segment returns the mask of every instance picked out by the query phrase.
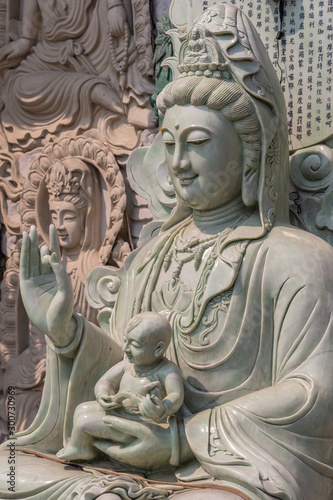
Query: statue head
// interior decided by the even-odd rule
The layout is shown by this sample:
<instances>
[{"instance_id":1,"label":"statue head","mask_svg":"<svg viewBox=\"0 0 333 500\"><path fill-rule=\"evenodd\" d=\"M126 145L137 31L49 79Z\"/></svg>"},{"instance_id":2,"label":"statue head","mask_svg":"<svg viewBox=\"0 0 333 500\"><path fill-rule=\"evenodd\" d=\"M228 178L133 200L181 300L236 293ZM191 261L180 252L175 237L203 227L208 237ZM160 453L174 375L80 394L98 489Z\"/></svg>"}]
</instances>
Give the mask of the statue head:
<instances>
[{"instance_id":1,"label":"statue head","mask_svg":"<svg viewBox=\"0 0 333 500\"><path fill-rule=\"evenodd\" d=\"M89 201L86 199L85 192L80 193L80 182L82 175L79 171L73 172L69 171L63 163L57 160L48 176L47 183L47 187L49 195L49 207L51 214L52 222L55 226L59 237L60 246L65 250L73 250L82 246L84 239L85 230L84 225Z\"/></svg>"},{"instance_id":2,"label":"statue head","mask_svg":"<svg viewBox=\"0 0 333 500\"><path fill-rule=\"evenodd\" d=\"M242 194L244 205L253 206L257 200L256 196L260 158L260 125L253 106L247 95L236 82L203 76L190 76L176 80L166 87L158 99L159 108L165 117L162 130L163 139L166 146L166 155L172 152L172 139L167 130L171 123L177 125L185 119L193 137L188 139L194 144L204 145L204 135L207 135L207 153L201 146L196 153L202 158L208 164L202 168L206 169L207 195L211 192L211 197L217 196L214 191L225 182L227 172L231 175L228 184L237 177L239 181L239 191L242 184ZM178 107L176 113L171 111L174 106ZM242 169L242 180L237 173ZM181 107L187 107L182 115ZM201 137L200 141L195 140L196 136ZM193 107L197 108L197 113L193 112ZM203 129L203 121L207 122ZM189 126L192 119L192 127Z\"/></svg>"},{"instance_id":3,"label":"statue head","mask_svg":"<svg viewBox=\"0 0 333 500\"><path fill-rule=\"evenodd\" d=\"M48 201L51 220L55 226L58 233L60 245L64 253L79 252L83 268L96 265L98 252L101 245L100 214L101 209L100 204L101 191L99 175L96 169L78 157L68 157L54 162L46 177L46 186L49 197ZM95 261L88 264L86 259Z\"/></svg>"},{"instance_id":4,"label":"statue head","mask_svg":"<svg viewBox=\"0 0 333 500\"><path fill-rule=\"evenodd\" d=\"M269 230L277 218L281 221L287 219L288 205L287 197L288 189L288 151L284 97L276 77L274 69L256 32L244 14L231 4L215 5L203 13L189 31L185 40L180 47L178 68L180 73L177 79L166 86L159 96L157 102L161 114L164 118L162 133L166 149L166 156L173 155L170 125L175 129L180 120L192 115L194 129L199 130L206 111L215 121L214 127L222 126L229 140L223 141L223 132L214 131L219 138L216 142L219 153L207 152L214 161L206 161L205 168L213 172L212 180L217 179L216 191L219 183L217 168L214 164L219 156L222 174L226 169L238 179L243 202L247 206L258 206L263 231ZM205 48L205 57L192 49L193 38L200 41ZM178 203L173 218L182 202L193 208L184 200L172 177L178 199ZM233 193L237 195L237 189L232 187ZM187 109L182 116L181 108ZM193 110L197 109L197 119ZM208 117L205 124L211 123ZM221 117L219 126L218 113ZM231 131L230 124L235 133Z\"/></svg>"},{"instance_id":5,"label":"statue head","mask_svg":"<svg viewBox=\"0 0 333 500\"><path fill-rule=\"evenodd\" d=\"M169 322L163 315L153 312L145 312L135 315L129 322L124 333L125 343L123 350L127 356L129 361L139 367L148 367L154 364L163 357L165 352L171 341L172 330Z\"/></svg>"}]
</instances>

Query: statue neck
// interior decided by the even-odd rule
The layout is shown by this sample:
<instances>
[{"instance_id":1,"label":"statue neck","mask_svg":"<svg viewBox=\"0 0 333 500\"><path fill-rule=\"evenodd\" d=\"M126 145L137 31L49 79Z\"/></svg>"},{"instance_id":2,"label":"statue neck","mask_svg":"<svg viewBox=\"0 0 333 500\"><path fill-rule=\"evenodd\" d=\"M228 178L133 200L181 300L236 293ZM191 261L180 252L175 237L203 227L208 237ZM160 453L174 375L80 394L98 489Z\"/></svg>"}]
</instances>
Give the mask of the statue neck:
<instances>
[{"instance_id":1,"label":"statue neck","mask_svg":"<svg viewBox=\"0 0 333 500\"><path fill-rule=\"evenodd\" d=\"M226 204L215 209L205 211L193 209L193 222L197 229L206 234L212 234L220 232L238 221L243 216L250 214L254 210L245 206L240 195L240 196Z\"/></svg>"},{"instance_id":2,"label":"statue neck","mask_svg":"<svg viewBox=\"0 0 333 500\"><path fill-rule=\"evenodd\" d=\"M76 247L78 248L70 249L62 249L62 259L65 266L67 272L71 271L73 267L77 267L78 259L79 261L80 251L80 247Z\"/></svg>"}]
</instances>

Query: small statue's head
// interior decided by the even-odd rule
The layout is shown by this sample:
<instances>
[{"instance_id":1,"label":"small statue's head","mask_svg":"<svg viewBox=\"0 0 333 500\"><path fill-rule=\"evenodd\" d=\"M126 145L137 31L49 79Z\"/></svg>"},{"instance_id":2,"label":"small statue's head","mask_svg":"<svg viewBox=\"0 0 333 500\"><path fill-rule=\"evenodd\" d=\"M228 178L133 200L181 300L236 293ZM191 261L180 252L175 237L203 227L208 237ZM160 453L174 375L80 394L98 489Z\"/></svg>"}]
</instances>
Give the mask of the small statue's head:
<instances>
[{"instance_id":1,"label":"small statue's head","mask_svg":"<svg viewBox=\"0 0 333 500\"><path fill-rule=\"evenodd\" d=\"M75 161L80 163L75 171L70 170L65 166L69 159L63 161L57 160L53 166L47 177L47 188L49 195L49 206L52 222L55 226L59 237L60 246L67 249L71 249L79 247L83 243L84 237L84 225L88 204L84 191L80 186L82 175L79 168L83 162L80 159Z\"/></svg>"},{"instance_id":2,"label":"small statue's head","mask_svg":"<svg viewBox=\"0 0 333 500\"><path fill-rule=\"evenodd\" d=\"M60 160L56 160L47 174L46 179L46 187L49 195L48 201L51 218L51 222L55 225L59 238L60 245L64 251L68 251L80 248L83 252L100 247L100 222L98 219L100 216L100 182L97 170L89 165L81 159L76 157L68 157Z\"/></svg>"},{"instance_id":3,"label":"small statue's head","mask_svg":"<svg viewBox=\"0 0 333 500\"><path fill-rule=\"evenodd\" d=\"M147 368L155 364L162 359L171 340L172 331L170 323L165 317L160 314L152 312L144 312L133 317L128 324L124 336L125 340L124 351L129 361L138 367Z\"/></svg>"}]
</instances>

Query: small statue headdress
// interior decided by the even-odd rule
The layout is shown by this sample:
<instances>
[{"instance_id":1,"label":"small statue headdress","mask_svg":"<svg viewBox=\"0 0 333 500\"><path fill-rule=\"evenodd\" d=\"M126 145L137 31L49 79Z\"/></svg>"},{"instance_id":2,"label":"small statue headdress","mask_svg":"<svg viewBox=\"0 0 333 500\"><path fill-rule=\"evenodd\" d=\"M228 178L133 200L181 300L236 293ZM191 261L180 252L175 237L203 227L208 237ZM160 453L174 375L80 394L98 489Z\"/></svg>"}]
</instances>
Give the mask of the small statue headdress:
<instances>
[{"instance_id":1,"label":"small statue headdress","mask_svg":"<svg viewBox=\"0 0 333 500\"><path fill-rule=\"evenodd\" d=\"M59 198L62 194L70 194L75 195L79 194L80 190L80 174L76 172L70 172L62 162L58 160L56 160L53 167L51 169L50 173L47 174L46 179L46 183L47 189L51 196L55 198Z\"/></svg>"}]
</instances>

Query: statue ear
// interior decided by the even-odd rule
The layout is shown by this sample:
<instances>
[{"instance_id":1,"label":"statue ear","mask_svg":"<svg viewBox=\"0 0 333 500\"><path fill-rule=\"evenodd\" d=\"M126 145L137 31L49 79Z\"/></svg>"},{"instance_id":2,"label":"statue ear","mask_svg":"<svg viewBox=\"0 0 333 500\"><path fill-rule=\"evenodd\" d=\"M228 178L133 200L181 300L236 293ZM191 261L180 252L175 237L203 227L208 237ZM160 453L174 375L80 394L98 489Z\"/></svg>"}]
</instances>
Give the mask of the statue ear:
<instances>
[{"instance_id":1,"label":"statue ear","mask_svg":"<svg viewBox=\"0 0 333 500\"><path fill-rule=\"evenodd\" d=\"M258 193L259 173L259 169L257 170L251 168L245 165L243 173L242 186L242 195L243 203L247 206L251 206L255 205L258 199Z\"/></svg>"},{"instance_id":2,"label":"statue ear","mask_svg":"<svg viewBox=\"0 0 333 500\"><path fill-rule=\"evenodd\" d=\"M165 342L162 340L161 340L157 342L155 352L154 350L154 354L156 358L160 356L163 354L165 347Z\"/></svg>"}]
</instances>

